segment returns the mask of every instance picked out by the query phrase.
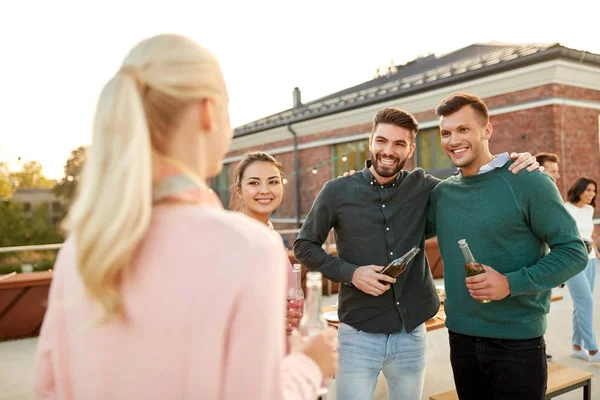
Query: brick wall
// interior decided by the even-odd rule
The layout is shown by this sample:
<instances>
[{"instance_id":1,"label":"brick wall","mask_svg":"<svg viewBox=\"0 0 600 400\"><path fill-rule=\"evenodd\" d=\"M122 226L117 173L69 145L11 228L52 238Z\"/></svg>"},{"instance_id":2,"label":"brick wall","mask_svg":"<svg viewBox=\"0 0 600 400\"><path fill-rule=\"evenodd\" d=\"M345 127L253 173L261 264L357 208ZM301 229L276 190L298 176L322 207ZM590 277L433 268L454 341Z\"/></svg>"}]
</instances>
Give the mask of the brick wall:
<instances>
[{"instance_id":1,"label":"brick wall","mask_svg":"<svg viewBox=\"0 0 600 400\"><path fill-rule=\"evenodd\" d=\"M559 188L564 197L569 187L582 175L587 175L600 182L600 155L598 141L598 110L566 106L552 105L493 116L491 120L495 131L490 143L491 152L514 151L519 152L528 151L533 154L540 151L544 151L557 153L561 159L560 165L562 178L559 182ZM303 218L308 212L316 196L326 181L333 178L332 164L328 164L320 168L318 174L314 175L306 169L332 157L332 146L325 146L300 151L300 182L301 214ZM600 101L600 91L557 84L552 84L484 99L490 108L503 106L555 96L584 100ZM288 182L285 188L284 201L274 217L295 217L295 203L294 164L293 151L275 156L282 162ZM300 144L328 138L343 137L370 131L371 123L366 121L364 124L322 132L299 138ZM252 149L264 150L291 145L292 139L260 146ZM421 121L435 119L433 110L414 115ZM240 155L251 148L229 153L228 156ZM414 167L412 159L404 167L410 170ZM596 215L600 215L600 203L596 208Z\"/></svg>"},{"instance_id":2,"label":"brick wall","mask_svg":"<svg viewBox=\"0 0 600 400\"><path fill-rule=\"evenodd\" d=\"M497 115L490 118L493 128L493 133L490 142L490 151L495 154L505 151L512 152L512 151L521 152L529 151L533 154L540 151L556 152L556 128L555 111L554 106L547 106L538 108Z\"/></svg>"},{"instance_id":3,"label":"brick wall","mask_svg":"<svg viewBox=\"0 0 600 400\"><path fill-rule=\"evenodd\" d=\"M298 144L308 143L321 140L340 137L351 136L356 134L360 134L371 131L372 127L372 122L363 124L321 132L310 135L298 137ZM293 146L293 140L290 132L290 139L273 142L254 147L251 149L263 151L269 149L289 146ZM242 149L230 152L226 155L229 157L237 156L245 153L247 149Z\"/></svg>"},{"instance_id":4,"label":"brick wall","mask_svg":"<svg viewBox=\"0 0 600 400\"><path fill-rule=\"evenodd\" d=\"M533 88L513 92L487 98L485 100L488 107L493 108L535 100L551 97L561 97L580 100L585 100L600 101L600 91L590 89L559 84L549 84Z\"/></svg>"},{"instance_id":5,"label":"brick wall","mask_svg":"<svg viewBox=\"0 0 600 400\"><path fill-rule=\"evenodd\" d=\"M552 97L561 97L580 100L600 101L600 91L589 89L558 84L550 84L491 97L484 99L489 108L494 108ZM370 132L372 127L372 122L366 120L364 124L341 128L300 137L298 140L300 144L312 142L325 139L341 137ZM265 150L293 145L293 139L289 139L273 142L258 146L252 148L255 150ZM430 121L436 119L434 109L414 114L418 121ZM238 156L245 153L246 149L241 149L228 153L228 157Z\"/></svg>"},{"instance_id":6,"label":"brick wall","mask_svg":"<svg viewBox=\"0 0 600 400\"><path fill-rule=\"evenodd\" d=\"M595 180L600 182L600 160L598 140L599 131L598 120L599 110L588 109L564 106L555 106L556 136L556 152L561 159L560 166L561 179L559 185L566 196L566 191L580 176L588 176ZM564 130L564 153L562 152L561 137ZM600 214L600 208L596 207L596 214Z\"/></svg>"}]
</instances>

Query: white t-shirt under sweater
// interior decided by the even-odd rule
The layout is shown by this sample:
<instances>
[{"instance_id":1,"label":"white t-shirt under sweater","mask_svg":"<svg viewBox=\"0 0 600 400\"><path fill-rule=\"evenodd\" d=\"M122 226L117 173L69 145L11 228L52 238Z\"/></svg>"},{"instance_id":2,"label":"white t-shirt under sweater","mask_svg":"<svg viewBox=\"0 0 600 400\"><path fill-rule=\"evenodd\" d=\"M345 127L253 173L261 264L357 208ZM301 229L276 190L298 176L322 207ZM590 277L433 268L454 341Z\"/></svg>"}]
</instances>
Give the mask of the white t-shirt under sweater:
<instances>
[{"instance_id":1,"label":"white t-shirt under sweater","mask_svg":"<svg viewBox=\"0 0 600 400\"><path fill-rule=\"evenodd\" d=\"M592 234L594 229L593 218L594 208L591 206L586 204L584 207L579 207L569 202L565 202L565 206L576 222L580 235L583 239L589 242L593 243ZM589 255L589 259L597 258L593 250Z\"/></svg>"}]
</instances>

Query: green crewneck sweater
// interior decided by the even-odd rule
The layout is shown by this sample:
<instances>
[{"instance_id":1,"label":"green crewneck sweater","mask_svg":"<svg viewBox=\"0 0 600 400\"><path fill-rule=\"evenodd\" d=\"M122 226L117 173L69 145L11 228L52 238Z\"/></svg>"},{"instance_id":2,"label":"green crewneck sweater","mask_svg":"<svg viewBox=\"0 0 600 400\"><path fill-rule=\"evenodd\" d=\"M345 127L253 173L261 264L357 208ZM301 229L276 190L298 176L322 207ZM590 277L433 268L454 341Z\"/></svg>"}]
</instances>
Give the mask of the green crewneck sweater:
<instances>
[{"instance_id":1,"label":"green crewneck sweater","mask_svg":"<svg viewBox=\"0 0 600 400\"><path fill-rule=\"evenodd\" d=\"M538 172L514 174L507 169L512 162L508 162L504 167L476 176L453 176L440 183L431 194L428 221L428 230L436 229L444 266L446 326L452 331L466 335L506 339L527 339L544 335L546 328L546 318L550 305L551 289L563 283L586 267L587 255L585 247L579 236L575 222L565 208L555 184L547 174ZM511 294L503 300L482 304L471 298L465 283L465 261L458 244L459 239L465 239L478 263L488 265L508 278ZM547 254L546 242L551 251Z\"/></svg>"}]
</instances>

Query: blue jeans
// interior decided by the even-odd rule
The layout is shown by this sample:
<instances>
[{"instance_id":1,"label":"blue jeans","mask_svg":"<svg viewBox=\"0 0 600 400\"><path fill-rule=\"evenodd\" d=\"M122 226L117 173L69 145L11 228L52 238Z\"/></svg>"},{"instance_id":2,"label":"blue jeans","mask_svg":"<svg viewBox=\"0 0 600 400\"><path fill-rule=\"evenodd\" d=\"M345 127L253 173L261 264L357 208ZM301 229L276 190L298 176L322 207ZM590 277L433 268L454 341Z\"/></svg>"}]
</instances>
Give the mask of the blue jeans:
<instances>
[{"instance_id":1,"label":"blue jeans","mask_svg":"<svg viewBox=\"0 0 600 400\"><path fill-rule=\"evenodd\" d=\"M344 323L340 323L338 332L339 348L339 370L336 375L335 381L336 389L336 398L340 400L371 400L375 389L379 374L382 370L388 384L388 400L420 400L422 394L424 381L426 346L426 329L423 323L410 333L402 332L391 334L378 334L359 331Z\"/></svg>"},{"instance_id":2,"label":"blue jeans","mask_svg":"<svg viewBox=\"0 0 600 400\"><path fill-rule=\"evenodd\" d=\"M574 304L573 319L573 328L572 345L579 346L589 350L598 350L598 347L593 326L593 313L594 303L593 294L597 263L597 259L589 259L587 267L581 272L566 282Z\"/></svg>"},{"instance_id":3,"label":"blue jeans","mask_svg":"<svg viewBox=\"0 0 600 400\"><path fill-rule=\"evenodd\" d=\"M544 337L522 340L489 338L468 336L449 331L450 357L456 389L460 400L544 400L547 384L547 366Z\"/></svg>"}]
</instances>

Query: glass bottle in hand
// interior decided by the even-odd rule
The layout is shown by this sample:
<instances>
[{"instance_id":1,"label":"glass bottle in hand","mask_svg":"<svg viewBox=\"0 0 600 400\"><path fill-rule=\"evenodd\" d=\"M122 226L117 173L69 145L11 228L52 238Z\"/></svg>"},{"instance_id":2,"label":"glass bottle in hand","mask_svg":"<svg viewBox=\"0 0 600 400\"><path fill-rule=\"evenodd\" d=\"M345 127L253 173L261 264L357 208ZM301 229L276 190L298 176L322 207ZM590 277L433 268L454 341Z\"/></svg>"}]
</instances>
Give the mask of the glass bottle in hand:
<instances>
[{"instance_id":1,"label":"glass bottle in hand","mask_svg":"<svg viewBox=\"0 0 600 400\"><path fill-rule=\"evenodd\" d=\"M405 271L407 266L412 260L421 250L416 246L399 258L394 260L380 272L393 278L397 278L399 275ZM381 283L388 284L387 282L381 281Z\"/></svg>"},{"instance_id":2,"label":"glass bottle in hand","mask_svg":"<svg viewBox=\"0 0 600 400\"><path fill-rule=\"evenodd\" d=\"M461 250L465 259L465 272L467 277L469 277L485 273L485 270L481 264L477 262L472 254L468 245L465 239L460 239L458 243ZM478 302L483 303L488 303L492 300L478 300Z\"/></svg>"},{"instance_id":3,"label":"glass bottle in hand","mask_svg":"<svg viewBox=\"0 0 600 400\"><path fill-rule=\"evenodd\" d=\"M306 285L307 293L304 313L300 321L298 330L300 335L304 337L309 337L317 334L326 329L327 329L328 325L322 314L322 274L319 272L308 272L306 275ZM324 395L328 393L327 385L325 381L324 384L318 391L318 395Z\"/></svg>"},{"instance_id":4,"label":"glass bottle in hand","mask_svg":"<svg viewBox=\"0 0 600 400\"><path fill-rule=\"evenodd\" d=\"M293 269L295 276L295 280L296 282L294 287L290 287L288 291L287 302L287 310L292 311L299 312L302 316L304 305L304 295L301 284L301 264L294 264ZM298 328L297 324L292 327Z\"/></svg>"}]
</instances>

